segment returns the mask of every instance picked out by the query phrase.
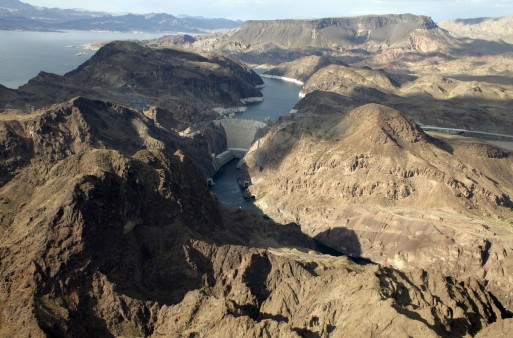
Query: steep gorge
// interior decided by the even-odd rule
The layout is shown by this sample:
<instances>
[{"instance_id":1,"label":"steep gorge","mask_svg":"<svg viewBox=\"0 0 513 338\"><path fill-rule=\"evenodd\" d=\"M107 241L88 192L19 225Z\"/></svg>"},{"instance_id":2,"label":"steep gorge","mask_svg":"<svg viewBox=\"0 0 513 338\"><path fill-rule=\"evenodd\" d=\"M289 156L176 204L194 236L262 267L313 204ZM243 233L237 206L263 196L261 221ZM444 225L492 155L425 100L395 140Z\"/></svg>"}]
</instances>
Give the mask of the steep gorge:
<instances>
[{"instance_id":1,"label":"steep gorge","mask_svg":"<svg viewBox=\"0 0 513 338\"><path fill-rule=\"evenodd\" d=\"M373 264L359 265L346 258L322 255L312 250L316 244L293 223L285 225L259 219L239 211L226 209L208 192L203 175L180 147L180 137L169 132L161 135L142 113L108 103L79 98L28 115L2 116L0 144L4 155L3 168L11 177L0 186L0 276L0 335L77 337L148 336L283 336L288 337L369 335L428 336L473 334L493 323L502 320L503 312L483 285L472 277L459 280L437 273L414 270L407 273Z\"/></svg>"}]
</instances>

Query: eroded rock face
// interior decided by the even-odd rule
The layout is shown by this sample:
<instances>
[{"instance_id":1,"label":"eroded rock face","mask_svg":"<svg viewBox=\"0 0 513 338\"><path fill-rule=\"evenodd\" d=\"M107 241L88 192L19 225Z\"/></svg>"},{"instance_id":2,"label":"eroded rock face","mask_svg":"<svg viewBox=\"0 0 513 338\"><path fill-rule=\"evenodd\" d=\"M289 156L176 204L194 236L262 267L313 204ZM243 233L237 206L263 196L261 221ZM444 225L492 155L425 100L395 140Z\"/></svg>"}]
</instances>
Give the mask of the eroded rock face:
<instances>
[{"instance_id":1,"label":"eroded rock face","mask_svg":"<svg viewBox=\"0 0 513 338\"><path fill-rule=\"evenodd\" d=\"M0 187L0 336L62 337L95 336L223 337L227 336L367 336L371 335L428 336L474 334L502 317L504 311L480 282L472 278L458 280L439 273L415 270L403 272L373 264L359 265L347 258L322 255L312 250L316 244L295 224L283 225L258 219L243 212L224 209L207 189L203 175L181 150L172 150L165 139L158 139L148 117L115 105L82 98L28 115L20 115L1 126L12 136L1 139L11 177ZM389 136L408 129L412 135L403 142L427 143L426 135L415 132L415 126L406 121L393 122L385 116L378 116ZM165 146L135 146L130 134L141 136L142 129ZM32 150L26 154L20 144L26 139Z\"/></svg>"},{"instance_id":2,"label":"eroded rock face","mask_svg":"<svg viewBox=\"0 0 513 338\"><path fill-rule=\"evenodd\" d=\"M296 221L307 234L340 251L355 256L365 257L404 270L415 268L440 270L448 275L466 278L473 276L486 283L507 307L512 307L511 261L513 238L511 234L513 181L512 162L509 153L489 145L480 145L460 139L436 139L426 134L396 110L375 104L365 105L346 113L343 107L337 108L327 95L327 100L308 105L312 98L306 98L297 114L276 124L258 146L251 149L246 159L252 184L250 189L261 209L274 219L284 222Z\"/></svg>"}]
</instances>

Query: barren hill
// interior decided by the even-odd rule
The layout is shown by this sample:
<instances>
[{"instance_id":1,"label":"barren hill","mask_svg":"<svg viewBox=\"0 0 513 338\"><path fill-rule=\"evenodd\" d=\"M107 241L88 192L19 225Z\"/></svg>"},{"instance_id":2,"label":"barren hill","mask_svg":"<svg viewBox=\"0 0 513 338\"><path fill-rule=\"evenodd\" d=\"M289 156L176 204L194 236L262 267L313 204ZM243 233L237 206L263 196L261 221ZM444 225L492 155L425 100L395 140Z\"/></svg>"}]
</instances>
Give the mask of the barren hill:
<instances>
[{"instance_id":1,"label":"barren hill","mask_svg":"<svg viewBox=\"0 0 513 338\"><path fill-rule=\"evenodd\" d=\"M317 92L306 97L297 114L278 123L259 144L251 149L246 159L252 184L250 190L256 197L258 206L272 218L281 222L297 222L305 232L337 250L407 270L414 268L441 269L444 273L461 277L480 276L507 306L512 306L511 262L513 233L510 222L513 222L513 174L511 170L513 158L511 153L476 141L453 139L436 139L426 134L396 110L376 104L368 104L348 112L336 99L337 95Z\"/></svg>"},{"instance_id":2,"label":"barren hill","mask_svg":"<svg viewBox=\"0 0 513 338\"><path fill-rule=\"evenodd\" d=\"M360 68L334 64L325 66L313 74L308 80L302 90L302 94L307 94L316 90L335 92L341 94L350 95L358 88L373 89L392 94L398 92L399 86L386 72L379 70L373 70L369 68Z\"/></svg>"},{"instance_id":3,"label":"barren hill","mask_svg":"<svg viewBox=\"0 0 513 338\"><path fill-rule=\"evenodd\" d=\"M441 22L439 24L440 27L447 30L455 37L466 37L475 39L492 40L501 40L509 43L513 43L513 16L504 16L506 17L492 18L459 19Z\"/></svg>"},{"instance_id":4,"label":"barren hill","mask_svg":"<svg viewBox=\"0 0 513 338\"><path fill-rule=\"evenodd\" d=\"M382 70L375 70L368 67L350 67L342 65L332 64L321 68L308 78L301 92L303 96L316 91L326 91L342 94L337 100L348 108L354 108L367 103L380 103L403 110L409 118L419 123L454 128L487 131L493 133L513 134L513 118L509 115L510 107L513 102L513 87L509 84L495 84L490 82L471 80L460 80L439 75L421 75L414 76L387 72Z\"/></svg>"}]
</instances>

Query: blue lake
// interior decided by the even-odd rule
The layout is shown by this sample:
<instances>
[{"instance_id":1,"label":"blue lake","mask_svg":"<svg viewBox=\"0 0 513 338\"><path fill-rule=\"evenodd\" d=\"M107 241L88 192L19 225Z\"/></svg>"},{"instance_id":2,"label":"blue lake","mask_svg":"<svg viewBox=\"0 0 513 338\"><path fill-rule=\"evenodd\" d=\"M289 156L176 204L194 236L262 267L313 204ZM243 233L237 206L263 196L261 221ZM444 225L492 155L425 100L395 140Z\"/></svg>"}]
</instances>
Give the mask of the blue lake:
<instances>
[{"instance_id":1,"label":"blue lake","mask_svg":"<svg viewBox=\"0 0 513 338\"><path fill-rule=\"evenodd\" d=\"M261 90L264 96L264 102L251 103L247 105L247 110L244 112L236 114L236 117L242 119L252 119L262 121L268 118L275 121L279 116L288 115L291 110L299 100L299 93L302 87L300 85L278 79L264 78L265 87ZM263 70L256 70L257 74L262 74Z\"/></svg>"}]
</instances>

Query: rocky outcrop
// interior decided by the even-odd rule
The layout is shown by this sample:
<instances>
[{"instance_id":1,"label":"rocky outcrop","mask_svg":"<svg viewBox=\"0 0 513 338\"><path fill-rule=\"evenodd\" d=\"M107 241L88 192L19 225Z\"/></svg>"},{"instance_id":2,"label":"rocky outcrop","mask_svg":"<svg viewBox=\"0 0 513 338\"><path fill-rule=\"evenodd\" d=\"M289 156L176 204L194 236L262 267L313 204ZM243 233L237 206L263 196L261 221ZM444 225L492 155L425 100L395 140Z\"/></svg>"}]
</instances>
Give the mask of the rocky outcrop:
<instances>
[{"instance_id":1,"label":"rocky outcrop","mask_svg":"<svg viewBox=\"0 0 513 338\"><path fill-rule=\"evenodd\" d=\"M239 107L242 99L262 96L257 86L263 84L259 76L247 67L218 55L208 58L195 54L169 49L151 49L135 42L117 41L105 45L90 59L73 71L61 76L42 72L19 89L25 100L37 108L57 102L66 101L76 96L80 96L120 103L138 110L144 110L149 105L158 106L173 112L175 119L187 124L198 120L218 117L212 109L220 106ZM8 98L1 97L0 106L11 102Z\"/></svg>"},{"instance_id":2,"label":"rocky outcrop","mask_svg":"<svg viewBox=\"0 0 513 338\"><path fill-rule=\"evenodd\" d=\"M463 278L475 276L488 286L507 307L512 308L511 268L510 259L513 238L509 229L513 220L511 155L490 145L478 145L458 138L436 139L426 134L397 111L383 106L372 104L362 106L350 112L317 94L314 99L307 96L298 113L276 124L260 142L259 148L253 147L247 155L246 160L252 184L250 191L256 198L258 206L273 219L283 222L293 221L301 225L303 231L335 249L354 256L363 257L407 271L414 268L441 270L446 274Z\"/></svg>"}]
</instances>

